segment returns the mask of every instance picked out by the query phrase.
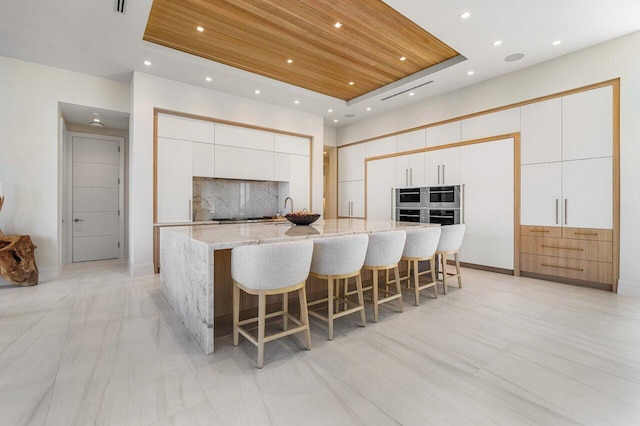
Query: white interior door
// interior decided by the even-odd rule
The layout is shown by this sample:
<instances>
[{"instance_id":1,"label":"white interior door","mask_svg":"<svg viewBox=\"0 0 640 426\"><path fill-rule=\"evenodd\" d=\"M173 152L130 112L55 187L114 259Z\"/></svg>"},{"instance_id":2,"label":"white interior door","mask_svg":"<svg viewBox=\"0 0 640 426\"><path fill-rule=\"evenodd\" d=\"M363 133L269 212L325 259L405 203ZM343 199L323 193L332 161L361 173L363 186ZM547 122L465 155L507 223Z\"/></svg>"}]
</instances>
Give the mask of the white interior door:
<instances>
[{"instance_id":1,"label":"white interior door","mask_svg":"<svg viewBox=\"0 0 640 426\"><path fill-rule=\"evenodd\" d=\"M72 178L73 184L73 210L72 223L73 229L72 254L73 262L119 258L119 237L120 233L119 204L120 140L102 139L98 136L94 137L80 137L74 136L72 144L73 172Z\"/></svg>"}]
</instances>

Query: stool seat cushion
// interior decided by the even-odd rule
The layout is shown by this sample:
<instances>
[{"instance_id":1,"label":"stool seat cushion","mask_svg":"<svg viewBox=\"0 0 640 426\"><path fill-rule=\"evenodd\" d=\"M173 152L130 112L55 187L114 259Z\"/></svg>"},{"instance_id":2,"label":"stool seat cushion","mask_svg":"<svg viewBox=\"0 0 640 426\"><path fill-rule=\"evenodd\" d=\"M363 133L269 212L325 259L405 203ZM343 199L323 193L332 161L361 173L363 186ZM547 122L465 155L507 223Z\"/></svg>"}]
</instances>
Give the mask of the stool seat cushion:
<instances>
[{"instance_id":1,"label":"stool seat cushion","mask_svg":"<svg viewBox=\"0 0 640 426\"><path fill-rule=\"evenodd\" d=\"M412 258L427 258L433 256L437 248L441 233L440 227L429 227L425 228L406 229L407 236L402 256Z\"/></svg>"},{"instance_id":2,"label":"stool seat cushion","mask_svg":"<svg viewBox=\"0 0 640 426\"><path fill-rule=\"evenodd\" d=\"M368 248L364 263L364 266L369 266L373 267L394 265L398 263L403 253L406 237L406 232L403 230L380 232L370 234Z\"/></svg>"},{"instance_id":3,"label":"stool seat cushion","mask_svg":"<svg viewBox=\"0 0 640 426\"><path fill-rule=\"evenodd\" d=\"M320 275L343 275L359 271L362 268L367 250L369 239L367 234L352 235L336 237L313 239L314 247L311 265L311 272Z\"/></svg>"}]
</instances>

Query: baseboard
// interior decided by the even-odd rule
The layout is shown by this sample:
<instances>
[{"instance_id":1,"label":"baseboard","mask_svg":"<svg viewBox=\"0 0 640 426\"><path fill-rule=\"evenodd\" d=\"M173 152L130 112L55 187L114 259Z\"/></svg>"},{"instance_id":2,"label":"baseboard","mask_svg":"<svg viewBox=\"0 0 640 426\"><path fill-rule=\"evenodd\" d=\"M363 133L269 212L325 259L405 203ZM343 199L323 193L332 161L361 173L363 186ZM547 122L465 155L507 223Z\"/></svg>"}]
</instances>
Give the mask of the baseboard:
<instances>
[{"instance_id":1,"label":"baseboard","mask_svg":"<svg viewBox=\"0 0 640 426\"><path fill-rule=\"evenodd\" d=\"M60 277L61 271L59 268L49 268L43 269L39 268L39 283L40 283L57 279Z\"/></svg>"},{"instance_id":2,"label":"baseboard","mask_svg":"<svg viewBox=\"0 0 640 426\"><path fill-rule=\"evenodd\" d=\"M619 279L618 282L618 289L617 294L632 296L636 297L640 297L640 282L628 280L623 280Z\"/></svg>"},{"instance_id":3,"label":"baseboard","mask_svg":"<svg viewBox=\"0 0 640 426\"><path fill-rule=\"evenodd\" d=\"M154 267L153 263L143 264L139 265L135 265L129 262L129 270L130 276L134 277L150 275L154 275Z\"/></svg>"}]
</instances>

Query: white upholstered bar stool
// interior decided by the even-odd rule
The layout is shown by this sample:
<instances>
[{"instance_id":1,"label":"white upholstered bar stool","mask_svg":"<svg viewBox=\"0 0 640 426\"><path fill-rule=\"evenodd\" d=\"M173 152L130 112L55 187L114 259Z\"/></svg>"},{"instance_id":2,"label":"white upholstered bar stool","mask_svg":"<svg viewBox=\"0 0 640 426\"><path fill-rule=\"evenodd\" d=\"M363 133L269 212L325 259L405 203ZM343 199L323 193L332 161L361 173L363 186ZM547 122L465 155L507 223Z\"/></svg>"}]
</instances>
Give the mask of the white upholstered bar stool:
<instances>
[{"instance_id":1,"label":"white upholstered bar stool","mask_svg":"<svg viewBox=\"0 0 640 426\"><path fill-rule=\"evenodd\" d=\"M362 326L366 326L366 319L362 289L362 285L360 272L365 260L369 238L368 234L358 234L354 235L314 239L314 248L310 276L327 280L327 297L308 302L310 308L315 305L327 303L327 315L310 309L309 314L328 323L328 339L333 341L334 329L334 320L353 313L360 312ZM348 280L355 276L356 290L352 292L348 292ZM358 302L356 303L348 299L348 295L356 292ZM340 298L340 280L344 280L344 294ZM339 310L342 305L343 310Z\"/></svg>"},{"instance_id":2,"label":"white upholstered bar stool","mask_svg":"<svg viewBox=\"0 0 640 426\"><path fill-rule=\"evenodd\" d=\"M366 256L364 263L363 270L370 270L372 273L372 285L363 290L371 289L374 308L374 322L378 322L380 304L392 301L397 299L399 304L400 311L403 312L402 297L398 264L402 255L406 238L406 232L403 230L379 232L369 234L369 243ZM388 290L390 283L386 281L384 289L378 287L378 276L380 271L387 271L392 269L394 272L394 279L396 286L396 292L393 293ZM379 298L379 291L385 292L385 297Z\"/></svg>"},{"instance_id":3,"label":"white upholstered bar stool","mask_svg":"<svg viewBox=\"0 0 640 426\"><path fill-rule=\"evenodd\" d=\"M240 333L258 348L258 368L262 368L264 363L264 343L298 332L305 332L306 348L311 350L311 344L305 287L310 268L313 249L313 243L310 239L305 241L239 246L231 250L231 273L233 281L233 344L238 346ZM241 290L249 294L258 296L258 316L240 321L239 316ZM283 331L265 337L265 319L283 315ZM300 307L300 319L296 318L288 313L288 292L298 291ZM266 296L282 294L283 299L281 311L266 314ZM241 326L258 321L257 338ZM291 320L296 326L289 329L287 320Z\"/></svg>"},{"instance_id":4,"label":"white upholstered bar stool","mask_svg":"<svg viewBox=\"0 0 640 426\"><path fill-rule=\"evenodd\" d=\"M465 228L465 224L442 226L440 239L436 251L436 264L441 263L441 270L439 265L437 275L438 279L443 285L444 294L447 294L447 278L457 278L459 288L462 288L462 283L459 259L459 250L464 236ZM451 273L447 271L447 255L454 255L456 273Z\"/></svg>"},{"instance_id":5,"label":"white upholstered bar stool","mask_svg":"<svg viewBox=\"0 0 640 426\"><path fill-rule=\"evenodd\" d=\"M428 288L433 288L434 298L438 297L436 276L435 253L440 239L441 231L440 227L428 227L424 228L406 229L407 236L401 260L407 262L407 276L401 277L401 281L407 280L407 288L411 289L413 283L415 305L419 307L419 295L420 291ZM431 276L431 280L426 283L420 284L420 276L427 274L429 272ZM429 268L419 272L419 262L426 262L429 261Z\"/></svg>"}]
</instances>

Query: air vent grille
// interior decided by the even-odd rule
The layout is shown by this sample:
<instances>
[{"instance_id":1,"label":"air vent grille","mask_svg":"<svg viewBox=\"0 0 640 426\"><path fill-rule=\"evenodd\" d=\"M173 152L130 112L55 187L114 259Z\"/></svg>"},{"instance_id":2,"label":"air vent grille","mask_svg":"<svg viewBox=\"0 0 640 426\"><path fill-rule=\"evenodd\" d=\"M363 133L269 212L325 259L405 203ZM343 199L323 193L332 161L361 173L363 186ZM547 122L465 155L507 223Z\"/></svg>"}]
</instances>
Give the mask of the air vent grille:
<instances>
[{"instance_id":1,"label":"air vent grille","mask_svg":"<svg viewBox=\"0 0 640 426\"><path fill-rule=\"evenodd\" d=\"M125 10L125 0L115 0L115 11L124 14Z\"/></svg>"},{"instance_id":2,"label":"air vent grille","mask_svg":"<svg viewBox=\"0 0 640 426\"><path fill-rule=\"evenodd\" d=\"M389 96L382 99L380 100L383 101L384 101L399 95L409 92L426 85L433 83L433 80L426 82L411 88L405 90L394 94Z\"/></svg>"}]
</instances>

